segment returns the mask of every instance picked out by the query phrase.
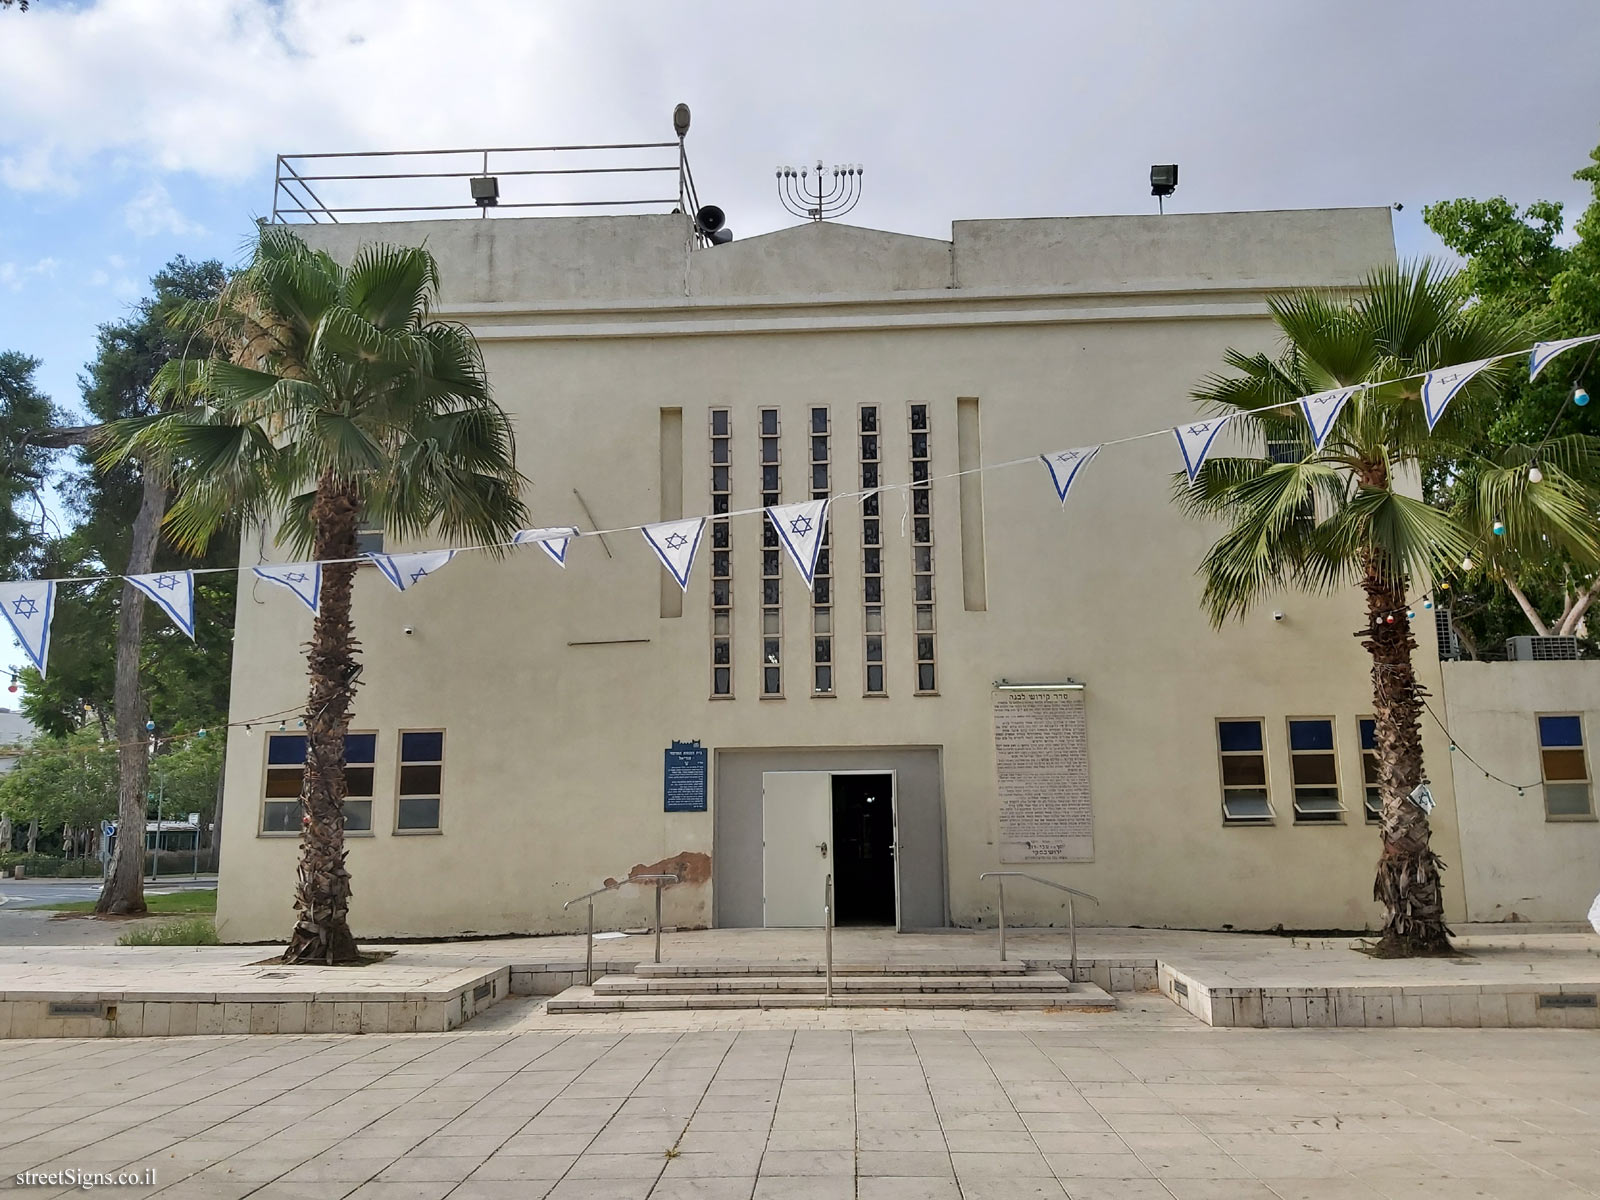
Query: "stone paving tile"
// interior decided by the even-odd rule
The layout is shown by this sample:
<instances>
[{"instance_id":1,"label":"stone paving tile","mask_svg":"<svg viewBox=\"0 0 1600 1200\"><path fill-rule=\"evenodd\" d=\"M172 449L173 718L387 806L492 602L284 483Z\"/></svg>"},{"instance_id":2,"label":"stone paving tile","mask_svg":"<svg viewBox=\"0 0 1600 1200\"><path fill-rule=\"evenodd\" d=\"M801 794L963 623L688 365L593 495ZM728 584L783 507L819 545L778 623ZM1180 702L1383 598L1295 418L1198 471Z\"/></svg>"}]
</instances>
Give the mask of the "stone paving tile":
<instances>
[{"instance_id":1,"label":"stone paving tile","mask_svg":"<svg viewBox=\"0 0 1600 1200\"><path fill-rule=\"evenodd\" d=\"M1090 1031L1034 1017L1010 1028L649 1030L626 1034L558 1033L198 1038L175 1053L166 1041L14 1043L0 1048L0 1168L156 1169L158 1186L117 1192L173 1200L303 1200L391 1197L395 1200L829 1200L1421 1200L1428 1197L1557 1200L1595 1195L1600 1175L1600 1082L1593 1033L1561 1030L1220 1030L1127 1022Z\"/></svg>"}]
</instances>

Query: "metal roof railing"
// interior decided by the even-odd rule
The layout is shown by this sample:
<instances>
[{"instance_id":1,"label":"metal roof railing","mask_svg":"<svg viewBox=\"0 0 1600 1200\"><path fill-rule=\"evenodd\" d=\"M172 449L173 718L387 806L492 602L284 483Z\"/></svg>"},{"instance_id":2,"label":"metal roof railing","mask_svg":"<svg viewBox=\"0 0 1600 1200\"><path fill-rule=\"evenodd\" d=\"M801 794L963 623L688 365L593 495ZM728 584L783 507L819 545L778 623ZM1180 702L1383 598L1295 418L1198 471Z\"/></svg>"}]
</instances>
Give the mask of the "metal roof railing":
<instances>
[{"instance_id":1,"label":"metal roof railing","mask_svg":"<svg viewBox=\"0 0 1600 1200\"><path fill-rule=\"evenodd\" d=\"M484 219L501 209L543 213L620 212L656 209L696 214L699 204L684 142L689 125L688 107L680 104L674 114L675 141L279 154L276 158L271 222L276 223L338 223L422 214L452 215L476 212ZM696 233L702 245L709 242L697 224Z\"/></svg>"}]
</instances>

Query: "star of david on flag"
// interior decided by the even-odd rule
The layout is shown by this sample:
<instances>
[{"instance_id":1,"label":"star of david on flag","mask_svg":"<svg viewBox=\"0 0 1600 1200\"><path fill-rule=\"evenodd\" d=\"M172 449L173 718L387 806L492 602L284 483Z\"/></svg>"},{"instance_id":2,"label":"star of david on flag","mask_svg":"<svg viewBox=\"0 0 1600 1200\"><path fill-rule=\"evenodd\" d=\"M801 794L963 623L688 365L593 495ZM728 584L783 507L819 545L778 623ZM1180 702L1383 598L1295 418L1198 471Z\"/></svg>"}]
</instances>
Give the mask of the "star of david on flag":
<instances>
[{"instance_id":1,"label":"star of david on flag","mask_svg":"<svg viewBox=\"0 0 1600 1200\"><path fill-rule=\"evenodd\" d=\"M456 551L451 549L393 554L371 553L367 556L396 588L402 592L414 586L422 580L436 573L454 557Z\"/></svg>"},{"instance_id":2,"label":"star of david on flag","mask_svg":"<svg viewBox=\"0 0 1600 1200\"><path fill-rule=\"evenodd\" d=\"M642 527L641 533L680 586L686 592L693 561L707 521L705 516L683 520L663 522Z\"/></svg>"},{"instance_id":3,"label":"star of david on flag","mask_svg":"<svg viewBox=\"0 0 1600 1200\"><path fill-rule=\"evenodd\" d=\"M1231 418L1227 415L1176 427L1173 431L1180 447L1189 481L1194 482L1216 437Z\"/></svg>"},{"instance_id":4,"label":"star of david on flag","mask_svg":"<svg viewBox=\"0 0 1600 1200\"><path fill-rule=\"evenodd\" d=\"M1101 447L1096 445L1065 450L1040 456L1049 471L1056 493L1064 508L1070 490L1078 474L1098 453Z\"/></svg>"},{"instance_id":5,"label":"star of david on flag","mask_svg":"<svg viewBox=\"0 0 1600 1200\"><path fill-rule=\"evenodd\" d=\"M252 567L254 574L261 579L289 589L315 614L318 608L322 575L322 564L315 562L304 563L265 564Z\"/></svg>"},{"instance_id":6,"label":"star of david on flag","mask_svg":"<svg viewBox=\"0 0 1600 1200\"><path fill-rule=\"evenodd\" d=\"M0 583L0 610L29 660L41 674L45 676L56 588L54 580Z\"/></svg>"},{"instance_id":7,"label":"star of david on flag","mask_svg":"<svg viewBox=\"0 0 1600 1200\"><path fill-rule=\"evenodd\" d=\"M194 581L192 571L175 571L127 576L126 580L162 609L179 629L193 640L196 638L195 623Z\"/></svg>"},{"instance_id":8,"label":"star of david on flag","mask_svg":"<svg viewBox=\"0 0 1600 1200\"><path fill-rule=\"evenodd\" d=\"M1600 334L1544 342L1536 342L1533 347L1529 363L1530 371L1529 378L1530 382L1536 379L1546 365L1558 355L1575 346L1600 341Z\"/></svg>"},{"instance_id":9,"label":"star of david on flag","mask_svg":"<svg viewBox=\"0 0 1600 1200\"><path fill-rule=\"evenodd\" d=\"M769 507L765 510L775 529L781 542L799 571L808 589L814 589L814 580L822 542L825 534L828 500L822 499Z\"/></svg>"},{"instance_id":10,"label":"star of david on flag","mask_svg":"<svg viewBox=\"0 0 1600 1200\"><path fill-rule=\"evenodd\" d=\"M513 543L517 545L536 544L555 562L564 569L566 556L569 544L578 534L578 530L574 527L528 529L519 531L513 536Z\"/></svg>"},{"instance_id":11,"label":"star of david on flag","mask_svg":"<svg viewBox=\"0 0 1600 1200\"><path fill-rule=\"evenodd\" d=\"M1320 451L1347 400L1358 390L1358 386L1350 386L1317 393L1300 398L1298 403L1309 426L1315 449Z\"/></svg>"},{"instance_id":12,"label":"star of david on flag","mask_svg":"<svg viewBox=\"0 0 1600 1200\"><path fill-rule=\"evenodd\" d=\"M1430 371L1424 378L1421 391L1421 397L1429 431L1433 430L1450 402L1474 376L1492 364L1493 359L1484 359Z\"/></svg>"}]
</instances>

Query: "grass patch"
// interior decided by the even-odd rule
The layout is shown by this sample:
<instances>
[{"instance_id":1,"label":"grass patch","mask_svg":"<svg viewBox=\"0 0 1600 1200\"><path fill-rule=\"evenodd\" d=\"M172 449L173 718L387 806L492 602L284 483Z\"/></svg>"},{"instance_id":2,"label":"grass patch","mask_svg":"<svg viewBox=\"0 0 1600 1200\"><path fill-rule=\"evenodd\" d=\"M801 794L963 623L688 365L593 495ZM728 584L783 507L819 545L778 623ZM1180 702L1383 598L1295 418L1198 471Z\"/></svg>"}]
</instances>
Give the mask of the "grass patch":
<instances>
[{"instance_id":1,"label":"grass patch","mask_svg":"<svg viewBox=\"0 0 1600 1200\"><path fill-rule=\"evenodd\" d=\"M146 901L149 914L215 914L217 894L215 889L147 895ZM93 912L96 902L91 900L36 906L53 911L87 913Z\"/></svg>"},{"instance_id":2,"label":"grass patch","mask_svg":"<svg viewBox=\"0 0 1600 1200\"><path fill-rule=\"evenodd\" d=\"M191 917L182 920L163 922L158 925L130 930L118 938L117 945L122 946L191 946L220 944L214 923L207 917Z\"/></svg>"}]
</instances>

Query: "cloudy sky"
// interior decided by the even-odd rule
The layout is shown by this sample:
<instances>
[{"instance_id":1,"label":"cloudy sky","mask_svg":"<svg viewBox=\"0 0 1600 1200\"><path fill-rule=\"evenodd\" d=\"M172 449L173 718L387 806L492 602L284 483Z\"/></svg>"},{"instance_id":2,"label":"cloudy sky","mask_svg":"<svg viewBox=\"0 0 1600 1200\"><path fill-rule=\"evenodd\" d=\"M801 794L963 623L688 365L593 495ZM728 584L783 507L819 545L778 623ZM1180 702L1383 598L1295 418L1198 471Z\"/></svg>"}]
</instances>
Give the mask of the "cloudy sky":
<instances>
[{"instance_id":1,"label":"cloudy sky","mask_svg":"<svg viewBox=\"0 0 1600 1200\"><path fill-rule=\"evenodd\" d=\"M1171 212L1404 203L1394 222L1402 255L1437 250L1419 219L1424 203L1464 195L1562 199L1575 216L1587 193L1569 177L1600 139L1600 5L1591 0L1114 0L867 0L712 4L531 0L34 0L29 13L0 9L0 346L43 358L40 380L59 401L72 403L97 323L116 317L174 253L236 261L254 218L270 211L277 152L667 140L676 101L693 106L690 154L702 199L720 204L740 237L789 224L774 195L774 166L811 160L865 163L866 191L852 223L945 237L954 218L1150 212L1147 175L1151 162L1180 162L1182 179Z\"/></svg>"}]
</instances>

